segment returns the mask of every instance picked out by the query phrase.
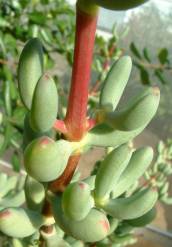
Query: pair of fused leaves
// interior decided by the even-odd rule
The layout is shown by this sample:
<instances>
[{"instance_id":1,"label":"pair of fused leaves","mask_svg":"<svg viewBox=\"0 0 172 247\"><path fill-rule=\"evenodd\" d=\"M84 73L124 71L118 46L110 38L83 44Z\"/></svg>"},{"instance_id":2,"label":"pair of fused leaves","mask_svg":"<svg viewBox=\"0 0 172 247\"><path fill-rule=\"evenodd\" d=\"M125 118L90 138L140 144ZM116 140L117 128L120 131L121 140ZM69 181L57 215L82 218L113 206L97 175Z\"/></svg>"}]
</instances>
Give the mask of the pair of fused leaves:
<instances>
[{"instance_id":1,"label":"pair of fused leaves","mask_svg":"<svg viewBox=\"0 0 172 247\"><path fill-rule=\"evenodd\" d=\"M41 182L47 182L56 179L64 170L71 152L71 147L67 141L63 141L55 142L46 136L52 136L51 128L52 128L56 118L58 104L57 89L54 82L47 74L43 74L43 55L41 43L36 37L27 42L21 54L19 64L18 75L20 95L24 104L29 111L25 118L24 131L24 149L30 142L30 144L25 151L24 158L25 167L29 175Z\"/></svg>"},{"instance_id":2,"label":"pair of fused leaves","mask_svg":"<svg viewBox=\"0 0 172 247\"><path fill-rule=\"evenodd\" d=\"M32 129L38 132L43 132L47 131L52 128L56 118L57 114L58 106L58 102L57 89L55 83L51 77L47 74L43 74L43 51L42 46L40 42L37 38L33 38L27 42L21 54L19 62L18 73L18 79L20 95L23 102L26 107L30 112L30 122Z\"/></svg>"},{"instance_id":3,"label":"pair of fused leaves","mask_svg":"<svg viewBox=\"0 0 172 247\"><path fill-rule=\"evenodd\" d=\"M115 111L129 78L131 71L132 65L130 57L124 56L117 61L112 67L108 74L101 91L100 98L100 109L97 114L97 120L98 124L86 135L86 141L88 145L104 146L107 147L109 146L116 147L120 145L129 141L143 131L143 130L149 123L152 119L156 112L159 104L160 96L159 90L157 87L151 88L147 88L142 91L129 102L127 107L121 110Z\"/></svg>"},{"instance_id":4,"label":"pair of fused leaves","mask_svg":"<svg viewBox=\"0 0 172 247\"><path fill-rule=\"evenodd\" d=\"M92 208L84 219L78 221L70 219L70 218L65 215L62 209L62 203L59 197L53 196L51 200L52 202L53 213L58 225L68 234L73 237L77 239L81 240L85 242L92 242L99 241L107 236L108 233L110 229L109 221L104 213L94 208Z\"/></svg>"},{"instance_id":5,"label":"pair of fused leaves","mask_svg":"<svg viewBox=\"0 0 172 247\"><path fill-rule=\"evenodd\" d=\"M149 211L153 207L156 202L158 197L157 192L151 189L146 188L126 198L116 198L121 195L138 179L142 176L147 168L150 164L153 158L153 153L152 149L147 147L138 149L132 155L132 152L127 145L122 145L110 153L108 155L102 163L99 169L95 180L95 184L94 195L97 206L102 207L107 213L115 218L122 219L130 219L137 218L143 215ZM111 200L110 195L112 198Z\"/></svg>"}]
</instances>

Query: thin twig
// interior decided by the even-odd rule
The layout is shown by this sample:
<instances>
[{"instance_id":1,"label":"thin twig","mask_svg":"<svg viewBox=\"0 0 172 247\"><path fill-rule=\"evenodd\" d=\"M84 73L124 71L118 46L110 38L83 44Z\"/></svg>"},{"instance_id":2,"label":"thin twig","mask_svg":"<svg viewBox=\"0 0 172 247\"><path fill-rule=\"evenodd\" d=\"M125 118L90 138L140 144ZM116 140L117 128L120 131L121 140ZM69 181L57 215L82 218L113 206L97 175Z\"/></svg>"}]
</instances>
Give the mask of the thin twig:
<instances>
[{"instance_id":1,"label":"thin twig","mask_svg":"<svg viewBox=\"0 0 172 247\"><path fill-rule=\"evenodd\" d=\"M156 64L147 63L140 61L142 62L138 61L140 62L137 61L137 64L146 68L155 69L168 70L172 70L172 67L168 65Z\"/></svg>"}]
</instances>

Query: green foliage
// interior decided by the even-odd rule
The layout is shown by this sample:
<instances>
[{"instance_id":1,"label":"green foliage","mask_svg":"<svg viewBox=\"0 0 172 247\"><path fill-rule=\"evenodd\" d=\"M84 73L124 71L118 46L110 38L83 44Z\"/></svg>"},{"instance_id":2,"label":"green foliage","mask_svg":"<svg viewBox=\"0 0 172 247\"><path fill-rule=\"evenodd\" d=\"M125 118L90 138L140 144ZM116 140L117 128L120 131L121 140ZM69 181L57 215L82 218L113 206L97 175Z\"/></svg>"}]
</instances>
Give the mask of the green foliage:
<instances>
[{"instance_id":1,"label":"green foliage","mask_svg":"<svg viewBox=\"0 0 172 247\"><path fill-rule=\"evenodd\" d=\"M172 158L172 142L169 138L166 143L162 141L160 141L157 147L157 157L155 162L154 163L153 167L150 168L146 171L145 176L146 181L150 184L154 184L157 188L158 194L158 199L162 202L168 205L168 204L171 205L172 203L172 198L169 194L168 192L169 186L169 181L168 177L171 176L172 172L171 160Z\"/></svg>"},{"instance_id":2,"label":"green foliage","mask_svg":"<svg viewBox=\"0 0 172 247\"><path fill-rule=\"evenodd\" d=\"M25 42L33 36L35 39L35 43L39 46L39 50L38 54L42 53L40 44L37 43L38 39L36 38L40 38L44 46L44 67L51 70L55 64L57 59L57 53L63 54L71 66L73 61L73 48L75 21L75 14L73 9L63 0L53 2L51 1L33 1L20 2L16 1L9 1L7 5L6 1L0 1L0 15L2 19L1 23L0 42L0 74L2 86L0 89L0 105L3 110L3 116L2 123L0 127L0 132L2 135L2 147L0 144L0 156L4 154L5 150L9 149L11 145L14 147L14 158L12 158L12 164L14 164L14 169L21 169L15 165L21 163L21 142L23 131L23 127L25 133L24 144L26 147L30 140L43 135L51 136L50 133L35 132L31 130L28 123L24 126L23 121L26 111L19 97L17 86L16 64L18 63L18 58L22 47ZM97 96L94 96L99 89L109 69L111 62L116 61L123 51L120 48L116 47L116 43L124 36L124 32L119 35L115 26L112 31L114 36L107 42L100 36L96 37L96 45L93 67L98 87L97 89L92 86L89 98L89 108L91 112L97 105ZM59 82L57 86L61 102L65 103L59 105L59 115L63 117L66 106L66 88L58 79L55 73L55 83ZM32 90L33 82L28 84L29 88ZM25 101L27 97L22 96L24 101ZM64 39L66 41L64 47L63 43ZM54 71L49 72L54 75ZM40 67L42 63L40 60ZM25 128L29 129L27 132ZM32 76L33 72L29 75Z\"/></svg>"},{"instance_id":3,"label":"green foliage","mask_svg":"<svg viewBox=\"0 0 172 247\"><path fill-rule=\"evenodd\" d=\"M167 48L164 48L160 50L158 56L159 60L161 64L169 63L168 58L168 54L169 56Z\"/></svg>"},{"instance_id":4,"label":"green foliage","mask_svg":"<svg viewBox=\"0 0 172 247\"><path fill-rule=\"evenodd\" d=\"M0 107L3 114L0 126L0 133L2 136L2 145L0 145L0 156L3 156L6 150L10 148L12 144L15 159L12 156L12 164L14 164L14 169L16 169L16 164L21 162L21 155L22 151L21 147L21 143L24 125L23 120L26 114L26 110L23 105L19 96L19 92L17 86L16 64L18 63L18 58L24 43L29 39L33 37L37 46L39 47L38 52L37 62L40 64L40 73L37 65L33 68L31 73L27 76L26 70L23 74L24 77L29 79L30 76L34 80L30 82L27 85L30 89L30 94L32 94L34 83L38 78L34 77L35 70L42 75L42 57L39 63L39 55L41 56L41 47L37 38L41 38L44 48L44 67L51 69L54 65L56 61L56 54L59 53L64 55L69 63L72 64L72 58L74 35L75 14L73 9L63 0L53 2L40 0L36 1L8 1L8 3L3 0L0 3L0 25L1 29L0 34L0 84L2 85L0 88ZM23 95L22 100L23 102L27 101L29 106L28 98ZM25 146L30 139L29 134L27 134ZM26 86L21 77L21 83L25 88ZM66 46L63 45L63 40L66 40ZM54 81L57 82L57 75ZM31 71L31 67L29 67L28 71ZM40 136L43 134L36 134Z\"/></svg>"},{"instance_id":5,"label":"green foliage","mask_svg":"<svg viewBox=\"0 0 172 247\"><path fill-rule=\"evenodd\" d=\"M133 41L130 46L131 51L134 56L134 60L133 62L140 74L140 81L141 81L143 85L152 85L152 72L156 79L162 84L168 84L168 80L166 79L167 75L166 77L167 72L171 69L169 56L169 52L167 48L161 48L157 55L157 60L158 60L157 64L153 62L152 53L151 55L150 49L144 48L143 47L142 54L139 50L139 49Z\"/></svg>"}]
</instances>

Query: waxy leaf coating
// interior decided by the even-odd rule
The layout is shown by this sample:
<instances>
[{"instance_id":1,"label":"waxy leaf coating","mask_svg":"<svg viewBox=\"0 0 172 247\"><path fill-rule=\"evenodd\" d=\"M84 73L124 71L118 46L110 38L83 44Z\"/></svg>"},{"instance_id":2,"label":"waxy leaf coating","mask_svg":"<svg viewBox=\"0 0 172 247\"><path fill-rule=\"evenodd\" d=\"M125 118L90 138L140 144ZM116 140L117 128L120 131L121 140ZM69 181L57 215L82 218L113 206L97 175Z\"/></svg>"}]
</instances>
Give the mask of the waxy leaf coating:
<instances>
[{"instance_id":1,"label":"waxy leaf coating","mask_svg":"<svg viewBox=\"0 0 172 247\"><path fill-rule=\"evenodd\" d=\"M151 147L142 147L144 148L140 148L135 151L132 156L129 163L123 173L122 173L120 178L117 184L115 185L114 186L113 195L112 193L113 198L120 196L122 194L131 186L142 176L148 167L151 163L153 159L153 151Z\"/></svg>"},{"instance_id":2,"label":"waxy leaf coating","mask_svg":"<svg viewBox=\"0 0 172 247\"><path fill-rule=\"evenodd\" d=\"M3 208L10 207L18 207L24 204L25 202L25 195L23 190L22 190L20 191L19 191L14 194L8 194L3 198L0 200L0 207L5 207Z\"/></svg>"},{"instance_id":3,"label":"waxy leaf coating","mask_svg":"<svg viewBox=\"0 0 172 247\"><path fill-rule=\"evenodd\" d=\"M43 51L42 46L38 38L31 38L26 44L20 56L18 70L18 80L20 95L23 102L26 107L26 108L31 109L32 101L33 96L36 85L43 72Z\"/></svg>"},{"instance_id":4,"label":"waxy leaf coating","mask_svg":"<svg viewBox=\"0 0 172 247\"><path fill-rule=\"evenodd\" d=\"M111 126L116 129L122 130L126 130L130 131L141 128L147 125L156 113L158 105L159 105L160 96L159 89L157 88L153 88L146 91L145 90L135 97L135 99L130 102L125 110L108 113L105 118L106 123L107 123Z\"/></svg>"},{"instance_id":5,"label":"waxy leaf coating","mask_svg":"<svg viewBox=\"0 0 172 247\"><path fill-rule=\"evenodd\" d=\"M52 199L52 207L55 219L56 220L58 225L68 234L77 239L86 242L95 242L99 241L103 239L108 235L110 228L109 222L105 214L104 213L93 208L89 213L83 220L77 221L71 220L63 214L62 208L61 207L61 203L60 199L56 197Z\"/></svg>"},{"instance_id":6,"label":"waxy leaf coating","mask_svg":"<svg viewBox=\"0 0 172 247\"><path fill-rule=\"evenodd\" d=\"M110 215L118 219L132 219L140 217L145 214L150 210L152 209L156 202L158 198L158 194L157 191L152 190L148 188L138 192L130 197L124 198L110 199L104 206L103 204L103 209Z\"/></svg>"},{"instance_id":7,"label":"waxy leaf coating","mask_svg":"<svg viewBox=\"0 0 172 247\"><path fill-rule=\"evenodd\" d=\"M44 74L39 80L36 86L35 91L33 97L31 109L30 120L32 128L36 131L42 132L46 132L52 128L57 116L58 104L58 100L56 84L50 76L46 74Z\"/></svg>"},{"instance_id":8,"label":"waxy leaf coating","mask_svg":"<svg viewBox=\"0 0 172 247\"><path fill-rule=\"evenodd\" d=\"M79 221L83 219L87 216L93 205L93 200L91 196L91 193L89 185L81 181L79 182L69 184L63 194L62 201L62 207L64 212L67 217L73 220Z\"/></svg>"},{"instance_id":9,"label":"waxy leaf coating","mask_svg":"<svg viewBox=\"0 0 172 247\"><path fill-rule=\"evenodd\" d=\"M154 206L152 209L142 216L141 217L130 220L127 221L128 224L134 227L142 227L147 225L153 221L155 219L156 215L156 209Z\"/></svg>"},{"instance_id":10,"label":"waxy leaf coating","mask_svg":"<svg viewBox=\"0 0 172 247\"><path fill-rule=\"evenodd\" d=\"M68 141L62 140L56 142L52 139L48 137L44 136L37 139L30 143L26 149L25 148L24 157L24 163L26 170L30 176L41 182L48 182L54 180L60 176L64 170L67 164L67 162L72 151L72 147Z\"/></svg>"},{"instance_id":11,"label":"waxy leaf coating","mask_svg":"<svg viewBox=\"0 0 172 247\"><path fill-rule=\"evenodd\" d=\"M35 139L40 138L38 137L46 136L51 137L53 136L53 132L52 130L45 132L41 132L35 131L31 128L30 119L30 113L26 114L24 122L24 126L23 141L23 151L27 146L27 145Z\"/></svg>"},{"instance_id":12,"label":"waxy leaf coating","mask_svg":"<svg viewBox=\"0 0 172 247\"><path fill-rule=\"evenodd\" d=\"M100 107L105 109L106 110L110 111L114 111L121 97L125 87L127 83L131 72L132 64L131 58L127 56L125 56L121 58L116 62L114 63L107 76L103 85L100 96Z\"/></svg>"},{"instance_id":13,"label":"waxy leaf coating","mask_svg":"<svg viewBox=\"0 0 172 247\"><path fill-rule=\"evenodd\" d=\"M16 208L9 208L2 210L0 213L0 231L1 231L8 236L18 238L23 238L31 235L36 232L36 230L40 228L43 223L43 219L41 215L35 212L28 209Z\"/></svg>"},{"instance_id":14,"label":"waxy leaf coating","mask_svg":"<svg viewBox=\"0 0 172 247\"><path fill-rule=\"evenodd\" d=\"M110 193L115 185L117 183L120 176L126 167L131 157L132 152L130 148L125 144L110 152L102 162L96 176L95 185L94 195L96 202L100 202L108 198Z\"/></svg>"}]
</instances>

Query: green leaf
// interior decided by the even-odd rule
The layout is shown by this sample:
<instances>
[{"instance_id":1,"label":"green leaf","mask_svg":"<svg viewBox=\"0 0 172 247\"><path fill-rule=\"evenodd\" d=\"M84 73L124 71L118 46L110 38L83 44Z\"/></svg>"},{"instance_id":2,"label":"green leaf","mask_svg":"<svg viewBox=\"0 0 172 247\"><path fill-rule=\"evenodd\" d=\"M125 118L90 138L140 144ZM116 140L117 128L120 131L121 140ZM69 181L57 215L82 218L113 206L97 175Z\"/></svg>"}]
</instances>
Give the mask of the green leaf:
<instances>
[{"instance_id":1,"label":"green leaf","mask_svg":"<svg viewBox=\"0 0 172 247\"><path fill-rule=\"evenodd\" d=\"M130 49L135 56L139 59L142 59L142 57L138 49L134 43L133 41L130 45Z\"/></svg>"},{"instance_id":2,"label":"green leaf","mask_svg":"<svg viewBox=\"0 0 172 247\"><path fill-rule=\"evenodd\" d=\"M150 80L148 71L143 68L140 68L140 76L142 84L147 85L151 85L151 81Z\"/></svg>"},{"instance_id":3,"label":"green leaf","mask_svg":"<svg viewBox=\"0 0 172 247\"><path fill-rule=\"evenodd\" d=\"M151 61L149 52L147 48L145 47L143 50L143 55L146 60L150 63Z\"/></svg>"},{"instance_id":4,"label":"green leaf","mask_svg":"<svg viewBox=\"0 0 172 247\"><path fill-rule=\"evenodd\" d=\"M14 171L15 171L19 172L20 170L20 160L17 154L18 153L14 153L11 159L11 160L13 167Z\"/></svg>"},{"instance_id":5,"label":"green leaf","mask_svg":"<svg viewBox=\"0 0 172 247\"><path fill-rule=\"evenodd\" d=\"M163 75L163 71L161 70L155 70L154 75L155 73L155 76L159 79L162 84L167 84L168 83L165 79Z\"/></svg>"},{"instance_id":6,"label":"green leaf","mask_svg":"<svg viewBox=\"0 0 172 247\"><path fill-rule=\"evenodd\" d=\"M161 64L169 63L168 62L168 52L167 48L164 48L160 50L158 54L158 57Z\"/></svg>"},{"instance_id":7,"label":"green leaf","mask_svg":"<svg viewBox=\"0 0 172 247\"><path fill-rule=\"evenodd\" d=\"M29 17L30 21L31 22L41 25L45 25L46 19L47 21L47 17L45 13L44 15L42 12L35 11L31 13L30 13Z\"/></svg>"}]
</instances>

